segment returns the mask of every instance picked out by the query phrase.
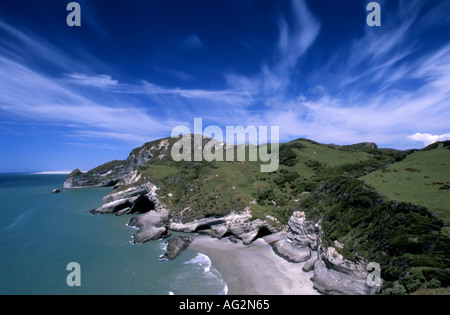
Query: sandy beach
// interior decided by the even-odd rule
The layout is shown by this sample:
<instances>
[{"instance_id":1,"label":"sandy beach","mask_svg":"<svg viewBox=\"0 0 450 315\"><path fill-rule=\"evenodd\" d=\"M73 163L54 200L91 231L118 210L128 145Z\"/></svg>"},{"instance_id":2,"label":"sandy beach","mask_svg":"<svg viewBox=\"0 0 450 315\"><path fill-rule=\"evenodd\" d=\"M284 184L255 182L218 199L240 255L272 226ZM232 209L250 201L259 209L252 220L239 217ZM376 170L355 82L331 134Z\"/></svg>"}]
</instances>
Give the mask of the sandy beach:
<instances>
[{"instance_id":1,"label":"sandy beach","mask_svg":"<svg viewBox=\"0 0 450 315\"><path fill-rule=\"evenodd\" d=\"M259 239L250 245L246 246L240 242L236 243L232 243L227 238L220 240L212 238L208 236L198 235L191 244L189 248L193 250L209 256L213 267L217 269L222 275L228 286L228 295L314 295L319 293L313 289L313 282L309 279L313 276L313 272L304 273L302 270L304 263L290 263L274 253L270 245L266 243L263 239Z\"/></svg>"}]
</instances>

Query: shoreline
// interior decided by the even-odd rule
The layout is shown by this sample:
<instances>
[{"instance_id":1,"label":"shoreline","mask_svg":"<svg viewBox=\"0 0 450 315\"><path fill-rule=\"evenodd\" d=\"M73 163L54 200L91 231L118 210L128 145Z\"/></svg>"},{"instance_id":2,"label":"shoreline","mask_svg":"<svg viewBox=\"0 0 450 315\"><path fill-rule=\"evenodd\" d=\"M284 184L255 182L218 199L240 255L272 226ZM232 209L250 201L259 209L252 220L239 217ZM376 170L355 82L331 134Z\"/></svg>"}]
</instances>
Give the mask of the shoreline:
<instances>
[{"instance_id":1,"label":"shoreline","mask_svg":"<svg viewBox=\"0 0 450 315\"><path fill-rule=\"evenodd\" d=\"M213 267L217 269L221 274L228 287L228 295L318 295L319 293L313 289L313 282L309 279L313 276L313 272L302 272L303 263L291 263L280 257L272 250L271 246L262 239L258 239L250 245L243 245L242 242L232 243L228 238L218 239L203 235L196 235L188 249L207 255L210 259Z\"/></svg>"}]
</instances>

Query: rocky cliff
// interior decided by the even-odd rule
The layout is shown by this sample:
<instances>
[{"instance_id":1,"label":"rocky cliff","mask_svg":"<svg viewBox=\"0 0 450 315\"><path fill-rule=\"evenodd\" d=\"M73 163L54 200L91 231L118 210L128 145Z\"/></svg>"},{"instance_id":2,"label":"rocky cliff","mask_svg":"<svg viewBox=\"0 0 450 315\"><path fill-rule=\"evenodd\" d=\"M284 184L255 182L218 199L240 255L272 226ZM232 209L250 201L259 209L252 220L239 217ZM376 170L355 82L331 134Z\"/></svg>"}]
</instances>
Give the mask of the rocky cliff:
<instances>
[{"instance_id":1,"label":"rocky cliff","mask_svg":"<svg viewBox=\"0 0 450 315\"><path fill-rule=\"evenodd\" d=\"M254 219L248 210L239 213L235 212L219 217L206 217L183 223L170 217L168 211L159 200L158 189L155 185L148 183L114 192L104 198L104 204L99 208L90 211L95 214L140 214L130 219L128 225L137 228L138 232L133 237L133 243L142 243L170 236L170 231L206 234L216 238L228 237L232 240L240 239L247 246L259 238L264 238L278 255L293 263L306 262L303 268L306 272L314 270L313 280L315 289L324 294L373 294L379 289L366 284L367 273L366 268L367 263L363 261L356 263L346 260L332 247L324 248L321 244L321 224L308 221L304 212L294 212L290 219L286 228L282 229L273 218L262 219ZM168 249L163 258L173 259L183 250L188 247L191 239L178 237L169 243Z\"/></svg>"},{"instance_id":2,"label":"rocky cliff","mask_svg":"<svg viewBox=\"0 0 450 315\"><path fill-rule=\"evenodd\" d=\"M169 139L163 139L157 141L148 143L139 148L134 149L130 154L126 160L118 160L106 163L87 172L82 172L78 169L73 171L66 179L64 183L64 189L70 189L96 187L116 187L126 185L130 185L141 180L142 175L139 171L139 168L154 158L161 159L167 156L167 151L169 147Z\"/></svg>"},{"instance_id":3,"label":"rocky cliff","mask_svg":"<svg viewBox=\"0 0 450 315\"><path fill-rule=\"evenodd\" d=\"M324 247L321 237L321 228L320 224L307 220L304 212L294 212L289 221L287 232L280 233L279 237L269 237L265 238L267 242L271 244L275 252L292 263L306 262L303 267L303 271L308 272L314 269L314 276L312 279L314 283L314 288L322 294L345 295L358 295L373 294L379 291L380 287L372 287L368 286L367 281L368 272L365 270L368 263L362 260L356 263L344 259L342 255L338 253L335 247ZM336 247L344 246L336 241Z\"/></svg>"},{"instance_id":4,"label":"rocky cliff","mask_svg":"<svg viewBox=\"0 0 450 315\"><path fill-rule=\"evenodd\" d=\"M104 198L104 205L90 211L95 214L137 215L130 219L128 225L139 229L133 237L133 242L140 243L167 237L171 232L200 233L219 238L227 237L232 241L241 240L246 246L260 238L271 244L275 253L292 263L302 263L304 271L314 271L313 281L316 289L323 294L372 294L380 288L367 286L367 266L369 261L380 263L383 278L390 284L407 281L412 269L429 270L436 279L445 283L450 263L448 255L449 238L441 233L444 222L423 206L390 200L362 181L361 176L397 163L417 151L379 150L375 144L367 143L348 146L324 145L302 138L280 146L280 168L274 173L260 173L260 162L175 161L171 157L171 151L176 140L168 138L150 142L132 151L126 160L109 162L86 173L76 170L66 178L64 188L76 188L112 186L117 189ZM174 255L188 243L178 239L172 247ZM426 150L440 150L438 146ZM211 139L204 139L203 146Z\"/></svg>"},{"instance_id":5,"label":"rocky cliff","mask_svg":"<svg viewBox=\"0 0 450 315\"><path fill-rule=\"evenodd\" d=\"M158 187L146 181L146 183L123 190L116 191L108 195L103 198L104 203L100 208L89 210L94 214L113 214L117 215L132 214L140 214L139 216L131 218L128 225L139 229L139 231L134 237L134 243L142 243L160 238L168 235L168 230L179 232L192 233L196 232L209 235L213 237L220 238L227 236L231 236L241 240L247 245L252 243L255 240L266 235L279 232L279 228L274 225L276 223L272 217L265 220L257 219L253 219L251 214L247 210L240 213L233 212L221 217L205 217L188 222L182 222L172 217L169 220L169 212L159 200L158 191Z\"/></svg>"}]
</instances>

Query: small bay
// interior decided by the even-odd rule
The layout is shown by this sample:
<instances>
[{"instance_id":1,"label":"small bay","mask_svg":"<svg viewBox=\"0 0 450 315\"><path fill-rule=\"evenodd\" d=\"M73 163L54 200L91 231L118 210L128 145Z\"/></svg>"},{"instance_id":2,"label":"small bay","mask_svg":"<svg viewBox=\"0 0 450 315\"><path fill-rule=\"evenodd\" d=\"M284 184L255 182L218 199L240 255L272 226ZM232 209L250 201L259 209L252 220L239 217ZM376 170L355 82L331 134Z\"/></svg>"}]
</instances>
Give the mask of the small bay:
<instances>
[{"instance_id":1,"label":"small bay","mask_svg":"<svg viewBox=\"0 0 450 315\"><path fill-rule=\"evenodd\" d=\"M226 293L227 287L220 274L212 266L208 257L191 250L184 251L173 261L158 260L159 256L164 253L165 241L161 240L138 245L130 245L131 237L136 231L126 226L131 216L93 215L87 211L102 205L102 198L110 192L110 188L99 188L75 190L64 190L56 195L50 192L55 188L61 187L66 175L38 174L0 174L0 294L94 294L98 295L107 294L221 294ZM70 262L78 262L81 268L81 287L69 287L65 281L70 272L65 269Z\"/></svg>"}]
</instances>

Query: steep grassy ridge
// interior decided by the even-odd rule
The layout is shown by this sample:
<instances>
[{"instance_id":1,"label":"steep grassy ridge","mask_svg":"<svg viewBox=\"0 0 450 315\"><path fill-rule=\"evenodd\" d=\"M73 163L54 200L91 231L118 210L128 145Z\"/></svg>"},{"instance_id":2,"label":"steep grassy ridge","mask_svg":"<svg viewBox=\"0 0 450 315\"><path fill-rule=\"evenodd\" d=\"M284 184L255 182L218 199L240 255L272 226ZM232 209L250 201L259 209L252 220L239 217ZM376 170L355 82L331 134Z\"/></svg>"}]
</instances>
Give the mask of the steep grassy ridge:
<instances>
[{"instance_id":1,"label":"steep grassy ridge","mask_svg":"<svg viewBox=\"0 0 450 315\"><path fill-rule=\"evenodd\" d=\"M424 206L433 211L448 224L450 223L450 146L444 147L444 143L440 143L435 149L428 149L420 151L410 155L402 161L391 165L386 169L374 172L363 177L361 179L374 187L381 193L393 200L409 202ZM444 229L450 237L450 227L446 226Z\"/></svg>"},{"instance_id":2,"label":"steep grassy ridge","mask_svg":"<svg viewBox=\"0 0 450 315\"><path fill-rule=\"evenodd\" d=\"M174 161L171 156L171 148L177 140L169 138L148 143L132 152L127 160L128 165L135 165L141 177L133 186L149 180L160 188L158 193L163 204L167 207L172 218L186 222L204 217L225 215L232 211L250 211L254 218L273 218L274 224L285 225L295 210L304 211L308 218L322 224L324 245L333 245L336 240L344 244L343 249L338 249L345 258L356 261L360 259L378 262L382 267L382 277L388 281L386 292L403 293L431 287L450 286L450 239L448 235L450 183L450 143L433 144L425 150L403 151L377 148L376 144L364 143L348 146L327 145L304 139L295 140L279 146L280 167L274 173L262 173L260 169L261 161L208 162L204 160L200 162ZM101 166L101 170L106 172L108 167ZM203 139L203 146L211 140ZM400 281L398 286L393 286L394 281ZM109 164L115 167L120 161ZM247 155L249 147L244 147Z\"/></svg>"}]
</instances>

